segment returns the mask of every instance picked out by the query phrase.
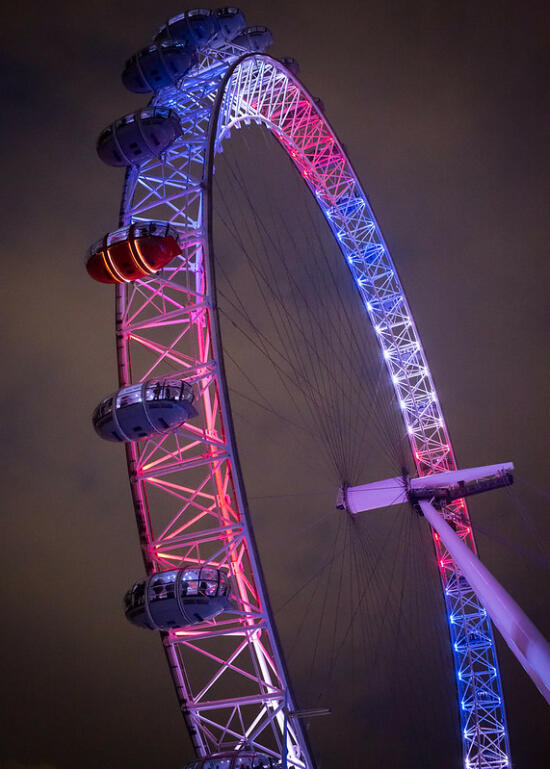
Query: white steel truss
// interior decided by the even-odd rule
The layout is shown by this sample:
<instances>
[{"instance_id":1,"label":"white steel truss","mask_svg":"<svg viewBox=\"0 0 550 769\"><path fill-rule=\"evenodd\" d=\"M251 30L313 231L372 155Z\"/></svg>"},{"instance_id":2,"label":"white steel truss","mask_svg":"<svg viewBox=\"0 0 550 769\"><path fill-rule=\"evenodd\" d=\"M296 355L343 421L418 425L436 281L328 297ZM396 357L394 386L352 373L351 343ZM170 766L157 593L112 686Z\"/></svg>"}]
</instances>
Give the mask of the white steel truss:
<instances>
[{"instance_id":1,"label":"white steel truss","mask_svg":"<svg viewBox=\"0 0 550 769\"><path fill-rule=\"evenodd\" d=\"M245 746L282 758L286 711L296 710L269 606L249 520L232 427L217 327L215 286L210 254L210 195L214 156L233 128L254 120L265 125L285 148L322 208L353 274L378 338L400 405L419 475L456 469L451 445L430 372L401 284L364 193L340 143L310 95L280 62L263 55L247 54L235 45L206 52L200 64L175 87L162 90L153 100L179 112L183 134L165 154L127 173L120 223L151 219L168 221L179 230L184 245L182 255L156 276L117 288L117 338L120 386L155 376L180 375L193 384L198 394L199 418L173 434L127 445L128 469L143 555L148 572L206 562L227 568L232 576L234 609L198 626L161 633L181 707L198 755ZM457 677L466 769L502 769L510 764L507 731L493 636L488 616L434 533ZM289 715L287 747L289 767L313 767L314 763L300 721ZM461 538L475 548L465 501L457 501L443 511Z\"/></svg>"}]
</instances>

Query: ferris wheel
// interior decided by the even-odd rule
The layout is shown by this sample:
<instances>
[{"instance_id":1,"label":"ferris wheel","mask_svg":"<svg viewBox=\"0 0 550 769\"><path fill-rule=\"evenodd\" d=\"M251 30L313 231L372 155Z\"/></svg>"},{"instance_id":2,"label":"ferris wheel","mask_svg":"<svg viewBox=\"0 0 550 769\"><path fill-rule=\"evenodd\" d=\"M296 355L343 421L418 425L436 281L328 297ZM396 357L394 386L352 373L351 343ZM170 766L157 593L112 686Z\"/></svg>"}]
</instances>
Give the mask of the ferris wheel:
<instances>
[{"instance_id":1,"label":"ferris wheel","mask_svg":"<svg viewBox=\"0 0 550 769\"><path fill-rule=\"evenodd\" d=\"M92 278L116 285L116 331L119 389L98 404L93 423L100 437L125 443L131 490L147 577L133 586L125 597L127 618L139 626L159 630L182 711L197 757L193 767L313 767L315 763L296 701L275 626L253 532L238 451L220 329L213 241L213 184L215 159L234 129L254 122L270 133L283 148L315 198L352 275L377 338L419 478L457 471L442 411L417 330L396 271L365 194L344 149L326 119L321 103L299 82L293 60L277 60L264 53L273 40L265 27L248 27L238 9L224 8L216 11L194 10L168 20L148 46L127 62L122 81L136 93L153 93L150 105L111 124L98 139L99 156L111 165L127 167L118 228L89 249L87 267ZM498 663L489 616L438 533L433 531L455 668L465 767L502 769L511 763ZM463 497L446 496L438 508L457 536L476 552L469 516ZM341 486L339 506L353 515L357 490Z\"/></svg>"}]
</instances>

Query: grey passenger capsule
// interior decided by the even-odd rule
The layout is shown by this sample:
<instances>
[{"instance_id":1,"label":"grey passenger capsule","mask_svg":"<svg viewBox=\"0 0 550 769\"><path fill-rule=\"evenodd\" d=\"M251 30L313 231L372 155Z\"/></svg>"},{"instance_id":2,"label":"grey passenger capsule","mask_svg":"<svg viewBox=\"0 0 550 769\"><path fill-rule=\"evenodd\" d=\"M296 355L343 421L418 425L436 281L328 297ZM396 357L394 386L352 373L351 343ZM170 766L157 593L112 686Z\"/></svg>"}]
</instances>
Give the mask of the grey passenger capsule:
<instances>
[{"instance_id":1,"label":"grey passenger capsule","mask_svg":"<svg viewBox=\"0 0 550 769\"><path fill-rule=\"evenodd\" d=\"M263 26L254 26L246 29L237 37L233 41L234 44L242 47L251 52L264 52L273 42L273 38L270 30Z\"/></svg>"},{"instance_id":2,"label":"grey passenger capsule","mask_svg":"<svg viewBox=\"0 0 550 769\"><path fill-rule=\"evenodd\" d=\"M152 436L169 433L176 430L186 421L196 416L197 412L193 405L194 398L193 389L189 383L180 379L155 379L125 387L103 399L94 411L92 419L95 431L101 437L109 441L126 442L135 442Z\"/></svg>"},{"instance_id":3,"label":"grey passenger capsule","mask_svg":"<svg viewBox=\"0 0 550 769\"><path fill-rule=\"evenodd\" d=\"M156 573L146 579L134 584L124 597L125 615L130 622L142 628L166 630L185 627L206 621L231 608L232 604L230 597L230 582L226 571L208 566L188 567Z\"/></svg>"},{"instance_id":4,"label":"grey passenger capsule","mask_svg":"<svg viewBox=\"0 0 550 769\"><path fill-rule=\"evenodd\" d=\"M146 47L130 58L126 63L122 75L123 84L131 91L138 93L145 93L154 92L173 84L187 73L198 60L195 50L184 43L164 42Z\"/></svg>"},{"instance_id":5,"label":"grey passenger capsule","mask_svg":"<svg viewBox=\"0 0 550 769\"><path fill-rule=\"evenodd\" d=\"M211 754L205 757L196 759L184 765L183 769L282 769L282 765L281 761L272 756L257 752L253 752L247 749L243 750Z\"/></svg>"},{"instance_id":6,"label":"grey passenger capsule","mask_svg":"<svg viewBox=\"0 0 550 769\"><path fill-rule=\"evenodd\" d=\"M116 166L127 166L138 165L166 151L181 133L180 122L176 111L163 107L144 108L119 119L106 128L100 135L97 142L97 151L100 158L109 165Z\"/></svg>"}]
</instances>

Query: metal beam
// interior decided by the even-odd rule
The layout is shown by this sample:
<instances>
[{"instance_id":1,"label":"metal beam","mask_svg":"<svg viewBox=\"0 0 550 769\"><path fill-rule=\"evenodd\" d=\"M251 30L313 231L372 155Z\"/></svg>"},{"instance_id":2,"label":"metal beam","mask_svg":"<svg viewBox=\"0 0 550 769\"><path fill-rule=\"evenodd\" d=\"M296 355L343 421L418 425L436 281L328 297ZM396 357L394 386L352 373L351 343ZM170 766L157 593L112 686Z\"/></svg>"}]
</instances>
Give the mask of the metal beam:
<instances>
[{"instance_id":1,"label":"metal beam","mask_svg":"<svg viewBox=\"0 0 550 769\"><path fill-rule=\"evenodd\" d=\"M446 548L474 591L511 650L546 700L550 705L550 645L538 629L509 594L476 556L458 536L430 502L423 500L418 501L424 515L432 527L438 534Z\"/></svg>"}]
</instances>

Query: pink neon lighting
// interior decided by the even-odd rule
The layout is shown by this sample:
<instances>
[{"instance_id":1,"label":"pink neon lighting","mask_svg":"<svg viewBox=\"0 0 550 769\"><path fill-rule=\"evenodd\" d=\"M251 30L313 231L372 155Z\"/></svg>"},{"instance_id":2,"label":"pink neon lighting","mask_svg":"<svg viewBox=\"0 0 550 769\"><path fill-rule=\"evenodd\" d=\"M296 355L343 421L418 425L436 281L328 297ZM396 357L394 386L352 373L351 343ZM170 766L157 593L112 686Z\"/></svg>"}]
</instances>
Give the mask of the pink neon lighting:
<instances>
[{"instance_id":1,"label":"pink neon lighting","mask_svg":"<svg viewBox=\"0 0 550 769\"><path fill-rule=\"evenodd\" d=\"M165 645L179 698L187 721L196 736L198 752L211 749L211 726L221 727L222 739L231 734L244 741L250 728L258 732L257 745L261 745L268 732L281 738L282 718L273 714L280 703L285 680L270 622L263 612L263 601L235 483L231 452L224 453L228 440L217 368L212 365L217 356L206 266L207 244L196 234L206 232L203 206L200 215L193 209L203 202L201 147L206 146L205 120L190 129L197 132L192 150L200 172L196 180L186 180L186 200L166 191L170 175L181 184L181 168L171 165L170 157L150 162L140 169L134 198L127 203L126 216L146 218L155 207L168 206L167 216L183 234L183 255L159 276L118 289L119 374L122 385L172 365L191 376L200 393L200 426L187 424L174 441L166 439L128 448L130 477L147 572L166 569L167 564L195 565L206 561L230 568L234 582L234 594L241 614L203 624L192 631L179 630L166 636ZM272 82L272 98L258 98L259 86L250 90L248 105L267 122L324 208L363 193L334 135L302 89L279 75ZM456 467L443 422L439 422L439 406L421 359L414 376L413 393L399 394L404 414L419 416L409 441L420 476ZM205 713L202 697L229 670L240 675L246 670L262 703L250 721L236 699L231 704L243 724L241 732L215 720L212 709ZM385 288L395 284L395 274L388 274L369 298L368 308L382 346L397 345L392 329L380 311ZM238 80L249 66L250 84L279 67L259 55L239 66L234 77L235 110L247 108L244 80ZM211 679L194 688L186 673L186 650L192 648L217 668ZM234 650L225 656L212 653L205 645L221 635L236 640L239 655L249 655L248 664L236 665ZM434 537L444 588L453 572L454 564L446 555L438 537ZM210 114L213 90L200 99L194 91L185 108ZM155 501L160 494L171 510L169 517L156 519ZM341 227L342 242L351 243L357 232L345 222ZM362 225L369 238L375 237L375 223L364 220ZM300 748L298 736L291 730L292 747ZM147 356L148 363L139 371L137 361ZM462 502L462 521L469 522L466 507ZM273 700L266 706L265 692L274 693ZM477 733L470 721L468 735ZM282 98L277 96L277 88L285 89ZM420 344L414 350L421 356ZM430 436L424 437L423 425ZM182 104L186 97L182 86Z\"/></svg>"}]
</instances>

